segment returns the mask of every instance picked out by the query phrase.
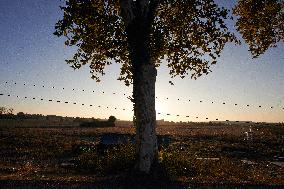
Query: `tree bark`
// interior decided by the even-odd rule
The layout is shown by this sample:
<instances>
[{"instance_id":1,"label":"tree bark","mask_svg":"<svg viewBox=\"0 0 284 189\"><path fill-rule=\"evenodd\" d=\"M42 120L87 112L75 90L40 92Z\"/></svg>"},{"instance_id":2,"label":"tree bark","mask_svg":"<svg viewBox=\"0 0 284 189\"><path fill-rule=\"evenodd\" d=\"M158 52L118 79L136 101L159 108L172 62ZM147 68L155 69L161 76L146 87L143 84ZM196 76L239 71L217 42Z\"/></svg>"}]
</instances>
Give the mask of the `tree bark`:
<instances>
[{"instance_id":1,"label":"tree bark","mask_svg":"<svg viewBox=\"0 0 284 189\"><path fill-rule=\"evenodd\" d=\"M136 138L137 160L137 169L142 172L149 173L151 169L152 164L157 160L157 156L158 152L157 149L156 126L155 96L155 85L157 72L154 63L151 61L149 53L149 42L147 32L144 27L143 22L139 21L133 24L133 30L128 32L133 35L129 36L129 42L131 50L131 57L133 73L133 91L134 113L134 124L136 128Z\"/></svg>"},{"instance_id":2,"label":"tree bark","mask_svg":"<svg viewBox=\"0 0 284 189\"><path fill-rule=\"evenodd\" d=\"M156 124L155 99L155 85L157 72L155 66L150 57L150 30L153 19L151 15L153 14L154 8L149 12L149 0L143 0L135 1L129 0L120 0L121 4L122 16L126 25L126 29L130 58L132 66L133 82L134 121L134 124L136 128L136 138L137 160L136 168L140 171L145 173L149 173L153 164L157 159L158 150L157 149Z\"/></svg>"},{"instance_id":3,"label":"tree bark","mask_svg":"<svg viewBox=\"0 0 284 189\"><path fill-rule=\"evenodd\" d=\"M139 73L134 76L133 90L134 106L134 124L136 128L136 138L137 160L137 166L138 170L147 173L149 173L153 164L157 161L157 148L156 125L155 97L156 67L152 64L146 64L141 66Z\"/></svg>"}]
</instances>

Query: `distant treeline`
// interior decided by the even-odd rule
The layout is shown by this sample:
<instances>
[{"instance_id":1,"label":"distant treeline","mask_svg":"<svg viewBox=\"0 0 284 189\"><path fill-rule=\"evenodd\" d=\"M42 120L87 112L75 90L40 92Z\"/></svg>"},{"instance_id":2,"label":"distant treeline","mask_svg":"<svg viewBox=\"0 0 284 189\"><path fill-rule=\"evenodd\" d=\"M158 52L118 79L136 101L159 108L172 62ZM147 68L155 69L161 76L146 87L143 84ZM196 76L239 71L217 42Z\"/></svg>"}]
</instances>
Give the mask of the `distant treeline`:
<instances>
[{"instance_id":1,"label":"distant treeline","mask_svg":"<svg viewBox=\"0 0 284 189\"><path fill-rule=\"evenodd\" d=\"M12 114L0 114L0 119L17 119L17 116Z\"/></svg>"},{"instance_id":2,"label":"distant treeline","mask_svg":"<svg viewBox=\"0 0 284 189\"><path fill-rule=\"evenodd\" d=\"M0 119L13 119L15 115L13 113L14 109L12 108L10 108L0 107Z\"/></svg>"},{"instance_id":3,"label":"distant treeline","mask_svg":"<svg viewBox=\"0 0 284 189\"><path fill-rule=\"evenodd\" d=\"M91 118L85 118L75 117L77 118L71 117L67 117L52 115L45 115L47 116L40 114L28 114L23 112L19 112L16 114L13 113L14 109L10 108L0 107L0 120L31 120L46 121L65 122L77 122L77 124L83 127L111 127L115 126L116 117L114 116L110 116L108 120L102 120Z\"/></svg>"},{"instance_id":4,"label":"distant treeline","mask_svg":"<svg viewBox=\"0 0 284 189\"><path fill-rule=\"evenodd\" d=\"M114 116L110 116L108 120L104 121L106 120L102 120L94 119L90 122L91 121L85 122L83 122L79 125L82 127L114 127L115 125L116 118Z\"/></svg>"},{"instance_id":5,"label":"distant treeline","mask_svg":"<svg viewBox=\"0 0 284 189\"><path fill-rule=\"evenodd\" d=\"M12 113L8 113L0 114L0 119L46 119L45 116L44 116L41 114L26 114L22 112L17 113L16 115Z\"/></svg>"}]
</instances>

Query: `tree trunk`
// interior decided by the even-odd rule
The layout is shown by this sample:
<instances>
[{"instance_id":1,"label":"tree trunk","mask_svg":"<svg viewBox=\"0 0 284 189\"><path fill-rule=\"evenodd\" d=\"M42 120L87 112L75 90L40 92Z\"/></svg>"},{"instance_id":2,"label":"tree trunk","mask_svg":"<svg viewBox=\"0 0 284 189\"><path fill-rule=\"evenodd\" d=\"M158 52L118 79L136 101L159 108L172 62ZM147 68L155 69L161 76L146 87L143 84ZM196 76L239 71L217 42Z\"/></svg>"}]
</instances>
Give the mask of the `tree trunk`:
<instances>
[{"instance_id":1,"label":"tree trunk","mask_svg":"<svg viewBox=\"0 0 284 189\"><path fill-rule=\"evenodd\" d=\"M152 165L157 159L157 148L156 125L155 97L155 94L156 67L152 64L142 64L138 72L135 73L133 85L134 111L134 124L136 128L136 138L137 160L137 166L138 170L149 174Z\"/></svg>"},{"instance_id":2,"label":"tree trunk","mask_svg":"<svg viewBox=\"0 0 284 189\"><path fill-rule=\"evenodd\" d=\"M127 0L120 0L122 16L125 23L130 57L132 66L133 82L133 91L134 113L134 124L136 128L137 169L142 172L149 173L152 165L157 159L158 150L157 149L156 124L155 99L155 85L157 72L155 66L150 57L150 32L153 19L151 15L154 13L154 6L152 0L151 2L152 8L150 12L150 7L149 0L141 0L137 1Z\"/></svg>"}]
</instances>

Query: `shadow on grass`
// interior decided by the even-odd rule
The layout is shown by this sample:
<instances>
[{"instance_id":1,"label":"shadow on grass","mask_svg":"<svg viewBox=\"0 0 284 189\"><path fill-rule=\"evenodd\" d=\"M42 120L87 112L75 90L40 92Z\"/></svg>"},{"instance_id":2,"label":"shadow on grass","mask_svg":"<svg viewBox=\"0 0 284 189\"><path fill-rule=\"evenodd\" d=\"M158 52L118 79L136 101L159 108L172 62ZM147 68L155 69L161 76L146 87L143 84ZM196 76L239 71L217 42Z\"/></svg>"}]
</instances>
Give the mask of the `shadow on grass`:
<instances>
[{"instance_id":1,"label":"shadow on grass","mask_svg":"<svg viewBox=\"0 0 284 189\"><path fill-rule=\"evenodd\" d=\"M231 184L217 183L199 183L177 182L165 181L152 178L154 177L149 178L149 176L143 176L135 174L130 176L114 177L99 179L96 181L83 182L81 181L43 181L8 180L0 181L0 188L11 189L134 189L132 188L139 189L194 189L282 189L284 186L261 185L241 184L229 183Z\"/></svg>"}]
</instances>

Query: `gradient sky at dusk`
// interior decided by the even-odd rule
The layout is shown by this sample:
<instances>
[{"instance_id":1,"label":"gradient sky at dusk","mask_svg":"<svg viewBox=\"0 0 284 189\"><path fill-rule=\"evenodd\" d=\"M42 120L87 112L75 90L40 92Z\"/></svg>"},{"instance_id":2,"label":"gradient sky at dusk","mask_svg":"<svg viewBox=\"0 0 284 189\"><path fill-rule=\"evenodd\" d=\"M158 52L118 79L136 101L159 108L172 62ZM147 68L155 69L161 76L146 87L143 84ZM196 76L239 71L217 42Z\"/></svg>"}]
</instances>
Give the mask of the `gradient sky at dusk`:
<instances>
[{"instance_id":1,"label":"gradient sky at dusk","mask_svg":"<svg viewBox=\"0 0 284 189\"><path fill-rule=\"evenodd\" d=\"M22 111L29 113L54 114L66 116L96 117L103 118L113 115L120 119L132 120L132 105L127 96L131 95L132 88L125 86L123 82L117 81L120 65L115 63L107 68L106 75L102 78L102 82L98 83L91 79L88 66L75 71L66 64L64 60L71 57L75 49L64 46L64 38L58 38L53 35L55 23L63 16L59 6L64 1L50 0L0 0L0 93L6 94L0 97L0 106L13 107L16 112ZM263 55L256 59L252 59L247 46L243 43L240 47L232 44L227 45L216 65L212 67L212 73L203 76L196 81L189 78L181 79L177 78L173 80L175 86L169 85L170 75L165 63L159 68L156 86L156 108L159 113L156 118L177 121L195 121L218 120L245 120L273 122L284 122L284 43L279 43L277 48L270 49ZM77 105L44 101L39 101L40 98L72 102L86 105ZM218 1L224 6L230 8L234 5L234 1ZM233 31L233 22L229 20L228 24ZM25 96L30 97L24 100ZM37 99L32 100L33 96Z\"/></svg>"}]
</instances>

